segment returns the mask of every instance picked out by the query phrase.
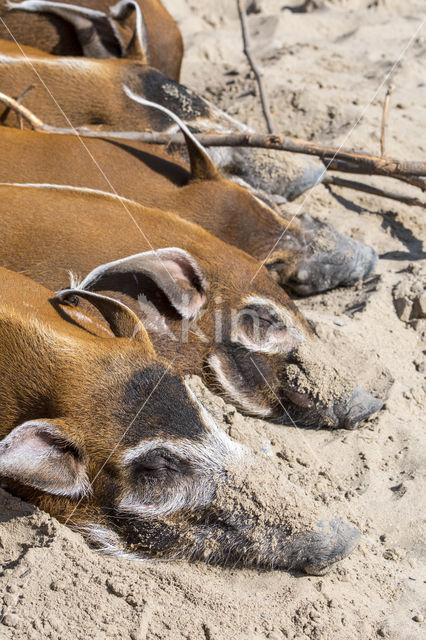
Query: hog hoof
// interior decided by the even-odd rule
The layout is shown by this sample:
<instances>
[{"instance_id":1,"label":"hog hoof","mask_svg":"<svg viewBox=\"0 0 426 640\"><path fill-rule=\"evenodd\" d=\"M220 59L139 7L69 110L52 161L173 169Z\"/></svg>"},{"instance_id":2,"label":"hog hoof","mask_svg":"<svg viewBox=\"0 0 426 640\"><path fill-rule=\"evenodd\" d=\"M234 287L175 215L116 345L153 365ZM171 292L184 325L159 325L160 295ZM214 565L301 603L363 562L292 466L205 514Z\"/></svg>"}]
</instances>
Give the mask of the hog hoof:
<instances>
[{"instance_id":1,"label":"hog hoof","mask_svg":"<svg viewBox=\"0 0 426 640\"><path fill-rule=\"evenodd\" d=\"M327 523L318 523L319 530L299 534L300 539L296 541L295 550L297 558L293 568L299 569L310 575L324 575L330 570L332 566L350 554L358 544L360 536L359 531L354 527L336 518L332 521Z\"/></svg>"}]
</instances>

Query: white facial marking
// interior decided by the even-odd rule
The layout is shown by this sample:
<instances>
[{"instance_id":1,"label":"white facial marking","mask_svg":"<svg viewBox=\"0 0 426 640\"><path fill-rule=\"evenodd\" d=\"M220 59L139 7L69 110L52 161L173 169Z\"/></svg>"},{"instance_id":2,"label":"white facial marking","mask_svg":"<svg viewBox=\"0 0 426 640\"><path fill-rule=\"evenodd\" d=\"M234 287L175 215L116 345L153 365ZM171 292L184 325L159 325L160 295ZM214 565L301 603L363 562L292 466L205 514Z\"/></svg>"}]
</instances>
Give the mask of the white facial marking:
<instances>
[{"instance_id":1,"label":"white facial marking","mask_svg":"<svg viewBox=\"0 0 426 640\"><path fill-rule=\"evenodd\" d=\"M272 409L263 407L255 403L239 390L228 377L224 374L222 363L217 355L213 355L208 358L208 362L210 367L214 373L217 381L225 392L225 396L234 404L239 408L248 413L256 416L267 417L272 415Z\"/></svg>"},{"instance_id":2,"label":"white facial marking","mask_svg":"<svg viewBox=\"0 0 426 640\"><path fill-rule=\"evenodd\" d=\"M122 459L124 465L129 466L138 459L157 449L165 450L191 465L190 475L177 477L174 485L168 486L162 501L151 497L148 490L146 498L131 490L126 491L118 506L120 511L136 514L145 518L157 516L164 516L185 508L199 508L208 505L213 498L218 479L223 472L228 461L238 465L247 453L246 448L232 440L226 433L219 428L213 418L201 404L189 386L185 383L189 394L197 408L206 427L206 431L202 439L197 441L184 440L175 443L168 440L155 440L143 442L135 447L126 451Z\"/></svg>"},{"instance_id":3,"label":"white facial marking","mask_svg":"<svg viewBox=\"0 0 426 640\"><path fill-rule=\"evenodd\" d=\"M82 534L89 543L95 545L97 549L101 552L114 557L119 558L135 560L144 560L143 558L127 551L122 546L121 539L116 533L104 526L97 524L90 524L82 526L71 525L74 530Z\"/></svg>"},{"instance_id":4,"label":"white facial marking","mask_svg":"<svg viewBox=\"0 0 426 640\"><path fill-rule=\"evenodd\" d=\"M112 200L116 200L133 205L140 206L138 203L122 196L113 193L86 187L79 187L68 185L62 185L47 183L22 183L7 182L3 183L0 183L0 186L11 186L21 188L34 188L59 191L64 191L80 193L87 193L104 197Z\"/></svg>"}]
</instances>

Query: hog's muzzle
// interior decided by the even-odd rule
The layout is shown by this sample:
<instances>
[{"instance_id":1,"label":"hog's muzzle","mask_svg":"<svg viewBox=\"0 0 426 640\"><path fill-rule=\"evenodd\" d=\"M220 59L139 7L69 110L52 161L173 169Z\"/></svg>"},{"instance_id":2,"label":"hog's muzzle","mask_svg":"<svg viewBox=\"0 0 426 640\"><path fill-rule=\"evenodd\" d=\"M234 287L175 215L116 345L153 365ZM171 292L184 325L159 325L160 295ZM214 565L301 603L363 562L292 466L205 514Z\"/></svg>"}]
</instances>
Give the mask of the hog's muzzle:
<instances>
[{"instance_id":1,"label":"hog's muzzle","mask_svg":"<svg viewBox=\"0 0 426 640\"><path fill-rule=\"evenodd\" d=\"M348 402L342 402L332 406L326 407L309 399L308 395L291 392L285 394L287 400L291 399L292 407L288 405L284 412L280 414L278 421L284 424L293 424L299 426L352 429L358 428L363 420L382 409L383 401L369 394L360 387L357 387Z\"/></svg>"},{"instance_id":2,"label":"hog's muzzle","mask_svg":"<svg viewBox=\"0 0 426 640\"><path fill-rule=\"evenodd\" d=\"M381 409L383 405L383 401L372 396L361 388L357 387L349 402L343 415L339 417L339 426L348 429L353 429L359 426L362 421L368 417Z\"/></svg>"},{"instance_id":3,"label":"hog's muzzle","mask_svg":"<svg viewBox=\"0 0 426 640\"><path fill-rule=\"evenodd\" d=\"M316 294L340 286L349 286L362 279L366 278L374 272L378 257L376 251L371 247L355 239L345 236L327 224L314 219L307 215L303 215L300 220L300 238L302 245L299 250L299 256L290 275L283 269L281 278L279 263L272 264L267 268L277 272L282 286L299 296L306 296Z\"/></svg>"},{"instance_id":4,"label":"hog's muzzle","mask_svg":"<svg viewBox=\"0 0 426 640\"><path fill-rule=\"evenodd\" d=\"M337 518L328 523L320 523L318 531L306 532L299 534L300 540L295 544L294 557L290 558L294 564L294 568L302 569L305 573L313 575L323 575L328 572L333 565L349 555L358 544L360 537L359 530Z\"/></svg>"},{"instance_id":5,"label":"hog's muzzle","mask_svg":"<svg viewBox=\"0 0 426 640\"><path fill-rule=\"evenodd\" d=\"M324 409L319 408L319 426L335 428L352 429L358 428L362 422L364 420L381 409L383 405L383 401L374 397L359 387L356 387L354 392L348 402L343 402L332 407Z\"/></svg>"}]
</instances>

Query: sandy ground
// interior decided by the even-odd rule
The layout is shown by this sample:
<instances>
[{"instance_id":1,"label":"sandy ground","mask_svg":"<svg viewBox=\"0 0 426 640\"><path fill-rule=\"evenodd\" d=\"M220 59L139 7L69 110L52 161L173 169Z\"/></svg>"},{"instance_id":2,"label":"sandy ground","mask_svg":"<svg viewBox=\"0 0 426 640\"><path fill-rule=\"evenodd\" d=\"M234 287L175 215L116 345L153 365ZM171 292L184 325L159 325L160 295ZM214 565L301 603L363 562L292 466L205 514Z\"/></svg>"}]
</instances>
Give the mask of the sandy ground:
<instances>
[{"instance_id":1,"label":"sandy ground","mask_svg":"<svg viewBox=\"0 0 426 640\"><path fill-rule=\"evenodd\" d=\"M278 572L212 568L201 564L134 562L105 558L90 550L81 537L33 507L0 491L0 569L1 639L104 639L265 639L369 640L376 637L409 640L425 637L424 501L424 357L426 324L418 298L425 286L423 210L342 189L321 186L287 207L292 213L308 212L375 246L381 257L376 277L358 288L334 291L299 303L332 353L343 359L365 385L387 396L385 408L357 431L298 430L243 417L202 388L204 400L230 435L253 448L257 459L265 465L264 484L278 491L283 476L293 484L295 495L300 489L310 494L313 502L356 524L363 534L359 548L326 577L301 577ZM387 139L389 153L404 159L425 159L424 124L426 116L425 28L418 30L425 15L424 0L332 0L310 13L293 13L284 5L300 4L292 0L258 0L262 11L249 17L255 54L263 66L277 131L324 142L378 151L381 107L390 72L394 86ZM241 50L240 31L232 0L167 0L166 4L180 22L187 48L182 80L260 131L264 127L251 75ZM408 186L376 179L375 183L409 192Z\"/></svg>"}]
</instances>

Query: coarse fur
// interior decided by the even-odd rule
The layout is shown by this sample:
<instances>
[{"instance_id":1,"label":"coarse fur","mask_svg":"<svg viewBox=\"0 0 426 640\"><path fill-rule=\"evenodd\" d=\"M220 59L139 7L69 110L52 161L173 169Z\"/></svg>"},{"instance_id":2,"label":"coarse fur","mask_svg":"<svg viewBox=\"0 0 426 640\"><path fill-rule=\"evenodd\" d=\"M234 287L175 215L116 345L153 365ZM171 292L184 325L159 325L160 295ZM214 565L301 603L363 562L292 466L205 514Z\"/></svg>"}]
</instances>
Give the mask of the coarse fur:
<instances>
[{"instance_id":1,"label":"coarse fur","mask_svg":"<svg viewBox=\"0 0 426 640\"><path fill-rule=\"evenodd\" d=\"M159 354L171 360L182 373L198 374L217 392L228 395L250 398L250 406L260 407L272 418L281 418L284 405L286 415L303 424L304 413L309 416L309 424L333 426L356 426L359 422L358 415L366 416L381 405L366 395L356 411L352 402L356 382L341 383L337 389L333 363L328 362L309 326L294 304L257 261L237 249L225 244L196 225L159 210L152 210L109 194L66 187L0 185L0 227L3 241L0 250L0 260L10 268L26 272L45 285L57 290L66 286L69 269L87 278L88 288L123 299L140 319L144 320L144 308L138 298L142 293L167 322L169 333L150 331L151 338ZM313 366L299 361L298 348L309 349L317 370L321 364L321 376L308 369ZM288 364L310 380L309 386L300 392L297 375L287 376ZM207 363L215 354L220 361L224 377L212 376ZM319 387L325 387L330 374L333 388L328 394L319 393ZM34 225L40 230L37 244L31 241ZM229 380L228 389L221 386L225 379Z\"/></svg>"},{"instance_id":2,"label":"coarse fur","mask_svg":"<svg viewBox=\"0 0 426 640\"><path fill-rule=\"evenodd\" d=\"M142 60L178 82L183 54L183 39L175 21L159 0L126 0L116 3L105 0L82 0L68 3L44 2L40 0L28 0L24 2L9 2L9 0L0 0L0 16L4 22L0 21L0 38L10 41L17 41L21 45L40 49L46 54L54 54L60 56L79 56L84 55L96 58L109 58L120 57Z\"/></svg>"},{"instance_id":3,"label":"coarse fur","mask_svg":"<svg viewBox=\"0 0 426 640\"><path fill-rule=\"evenodd\" d=\"M265 264L280 284L290 291L305 295L340 285L352 284L373 270L376 259L375 252L358 241L343 236L330 226L306 216L291 217L278 210L272 201L248 186L222 176L209 160L209 164L193 144L190 150L191 166L189 171L180 159L157 147L136 142L86 138L83 147L81 141L75 137L16 130L4 127L0 129L0 139L4 152L0 160L0 181L63 184L89 189L94 188L116 193L147 206L173 212L183 218L198 224L217 237L239 248Z\"/></svg>"},{"instance_id":4,"label":"coarse fur","mask_svg":"<svg viewBox=\"0 0 426 640\"><path fill-rule=\"evenodd\" d=\"M77 325L67 316L67 309L53 293L22 275L0 268L0 478L3 485L81 532L91 544L114 556L129 558L172 558L204 559L225 565L233 559L244 565L304 569L322 572L324 568L324 547L327 551L326 569L354 549L354 530L349 527L341 541L314 531L292 534L295 523L282 522L281 529L257 522L243 510L230 509L219 489L238 497L239 487L229 482L230 474L249 462L243 449L219 429L192 392L170 368L156 356L145 332L136 340L122 337L116 316L128 314L127 324L138 321L130 310L114 301L77 290L73 295L85 296L99 308L116 337L104 337L91 333L83 324ZM274 547L250 541L275 539Z\"/></svg>"}]
</instances>

